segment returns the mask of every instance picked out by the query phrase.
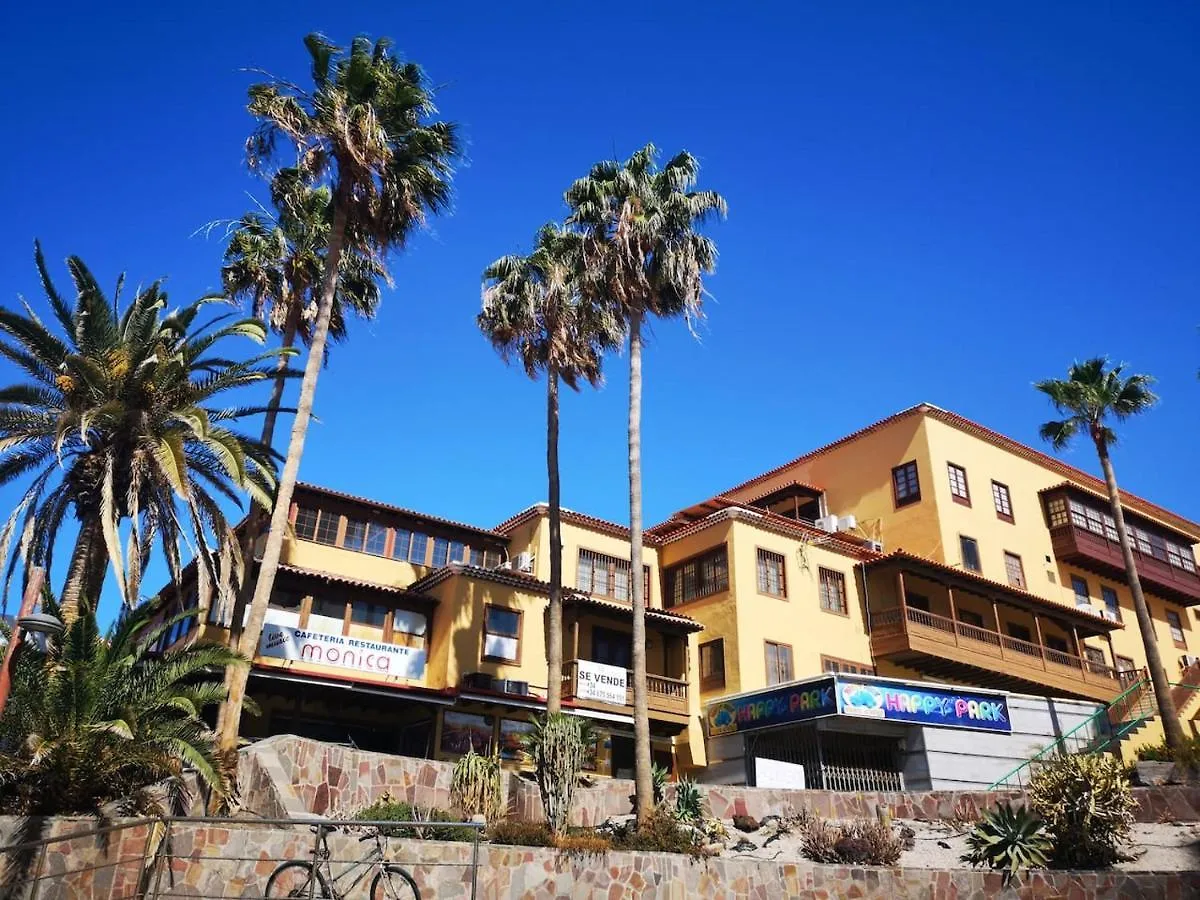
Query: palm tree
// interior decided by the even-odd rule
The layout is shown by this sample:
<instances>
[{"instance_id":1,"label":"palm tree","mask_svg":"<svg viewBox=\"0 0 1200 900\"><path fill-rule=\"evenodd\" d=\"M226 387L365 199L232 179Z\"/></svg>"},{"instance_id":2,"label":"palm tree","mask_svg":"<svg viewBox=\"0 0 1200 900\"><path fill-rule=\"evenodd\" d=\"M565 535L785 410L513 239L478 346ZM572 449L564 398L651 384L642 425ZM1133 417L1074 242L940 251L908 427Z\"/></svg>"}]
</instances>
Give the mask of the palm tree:
<instances>
[{"instance_id":1,"label":"palm tree","mask_svg":"<svg viewBox=\"0 0 1200 900\"><path fill-rule=\"evenodd\" d=\"M35 263L61 337L26 305L24 313L0 308L0 354L21 368L28 380L0 389L0 484L24 482L25 492L0 532L0 566L7 558L9 578L20 557L30 566L50 567L60 528L70 513L80 525L62 597L65 621L72 622L82 601L95 602L111 561L123 602L132 605L138 601L142 571L157 538L174 579L178 582L180 543L192 544L199 557L198 578L202 605L207 609L213 585L226 603L241 569L240 555L219 501L242 502L242 492L269 506L275 483L275 456L258 441L228 429L226 425L266 411L264 406L227 406L230 391L262 382L279 373L274 363L289 351L271 349L239 362L225 357L221 343L238 336L263 344L266 330L256 319L230 321L228 315L197 324L203 308L222 298L207 297L165 314L167 297L159 281L140 291L121 313L120 282L112 299L106 297L92 273L77 256L67 260L77 296L68 304L52 282L40 246L35 244ZM128 548L122 550L121 525L128 524ZM10 553L16 537L20 554Z\"/></svg>"},{"instance_id":2,"label":"palm tree","mask_svg":"<svg viewBox=\"0 0 1200 900\"><path fill-rule=\"evenodd\" d=\"M143 603L118 618L105 635L98 630L92 605L87 604L62 636L49 642L43 652L28 645L18 659L11 698L0 726L0 811L20 815L133 814L163 813L157 791L147 790L167 780L168 795L177 809L187 795L181 775L185 767L195 772L202 786L224 797L233 787L217 756L215 736L200 716L223 697L220 668L246 665L245 660L227 648L210 644L191 644L156 655L150 648L174 624L197 610L156 622L159 600ZM42 602L48 613L60 611L48 596Z\"/></svg>"},{"instance_id":3,"label":"palm tree","mask_svg":"<svg viewBox=\"0 0 1200 900\"><path fill-rule=\"evenodd\" d=\"M547 635L547 714L560 712L562 688L562 553L560 483L558 451L560 380L573 390L578 390L581 379L595 387L602 383L602 350L616 346L620 336L616 323L604 308L581 301L577 287L581 240L580 235L551 224L539 229L533 252L527 256L505 256L493 262L484 272L483 306L476 323L506 361L517 358L530 379L544 370L547 376L547 460L550 544L550 584Z\"/></svg>"},{"instance_id":4,"label":"palm tree","mask_svg":"<svg viewBox=\"0 0 1200 900\"><path fill-rule=\"evenodd\" d=\"M682 151L659 170L656 149L651 143L635 153L624 164L607 160L593 166L588 176L575 182L565 194L572 213L567 221L582 229L584 269L581 285L582 294L609 308L628 330L630 363L629 462L632 596L636 796L639 822L647 819L653 806L645 648L645 607L642 573L641 449L640 444L642 327L647 316L666 318L682 316L689 322L702 315L703 276L715 269L716 247L696 229L714 216L724 217L727 202L716 192L692 190L698 177L698 160Z\"/></svg>"},{"instance_id":5,"label":"palm tree","mask_svg":"<svg viewBox=\"0 0 1200 900\"><path fill-rule=\"evenodd\" d=\"M1043 380L1034 386L1049 397L1057 411L1067 418L1046 423L1040 427L1040 435L1058 450L1064 449L1076 435L1085 434L1093 441L1103 471L1131 594L1167 744L1174 749L1183 746L1184 736L1170 692L1169 682L1158 647L1154 625L1144 596L1124 518L1118 486L1110 455L1110 447L1118 438L1107 422L1111 419L1121 422L1150 409L1159 399L1150 389L1154 378L1140 374L1123 375L1124 365L1110 366L1105 358L1095 358L1072 364L1066 380Z\"/></svg>"},{"instance_id":6,"label":"palm tree","mask_svg":"<svg viewBox=\"0 0 1200 900\"><path fill-rule=\"evenodd\" d=\"M361 247L382 261L389 251L403 249L412 233L432 214L449 208L450 175L460 148L455 125L430 119L437 113L432 92L419 65L395 58L389 41L355 37L348 52L313 33L304 40L311 59L312 91L279 80L250 87L248 109L261 123L246 145L251 167L261 168L271 160L279 137L293 144L298 154L297 170L308 184L328 184L332 195L332 217L311 340L293 426L246 627L239 644L248 658L256 651L287 531L289 511L333 315L343 251L347 245ZM220 732L223 748L235 747L248 674L241 669L234 678Z\"/></svg>"}]
</instances>

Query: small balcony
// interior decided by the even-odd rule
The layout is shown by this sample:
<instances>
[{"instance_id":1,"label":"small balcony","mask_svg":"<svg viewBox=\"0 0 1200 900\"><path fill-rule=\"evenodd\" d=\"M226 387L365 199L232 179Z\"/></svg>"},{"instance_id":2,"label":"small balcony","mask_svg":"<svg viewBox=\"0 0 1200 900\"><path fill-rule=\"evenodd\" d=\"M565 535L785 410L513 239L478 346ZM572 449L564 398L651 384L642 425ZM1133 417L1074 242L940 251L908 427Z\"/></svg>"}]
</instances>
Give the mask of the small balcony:
<instances>
[{"instance_id":1,"label":"small balcony","mask_svg":"<svg viewBox=\"0 0 1200 900\"><path fill-rule=\"evenodd\" d=\"M648 704L651 715L671 722L686 723L688 714L688 684L686 680L649 673L647 677L648 693ZM633 672L629 669L626 674L626 687L624 705L617 705L590 699L579 699L579 660L564 661L563 699L577 706L620 714L631 715L633 706Z\"/></svg>"},{"instance_id":2,"label":"small balcony","mask_svg":"<svg viewBox=\"0 0 1200 900\"><path fill-rule=\"evenodd\" d=\"M1053 551L1058 559L1107 576L1124 584L1126 576L1124 560L1119 542L1070 522L1050 528ZM1133 552L1138 574L1146 590L1160 597L1185 605L1200 605L1200 574L1171 564L1141 551L1135 546Z\"/></svg>"}]
</instances>

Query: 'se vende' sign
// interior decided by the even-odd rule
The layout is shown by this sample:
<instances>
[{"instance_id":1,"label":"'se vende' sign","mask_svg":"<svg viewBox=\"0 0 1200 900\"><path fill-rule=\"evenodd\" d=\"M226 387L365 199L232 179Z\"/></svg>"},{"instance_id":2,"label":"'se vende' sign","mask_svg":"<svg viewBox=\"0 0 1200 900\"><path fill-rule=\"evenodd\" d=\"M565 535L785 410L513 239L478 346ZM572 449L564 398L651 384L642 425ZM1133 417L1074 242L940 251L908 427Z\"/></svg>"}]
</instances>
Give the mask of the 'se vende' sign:
<instances>
[{"instance_id":1,"label":"'se vende' sign","mask_svg":"<svg viewBox=\"0 0 1200 900\"><path fill-rule=\"evenodd\" d=\"M622 668L580 659L577 663L576 699L591 700L619 706L625 706L627 695L627 671Z\"/></svg>"}]
</instances>

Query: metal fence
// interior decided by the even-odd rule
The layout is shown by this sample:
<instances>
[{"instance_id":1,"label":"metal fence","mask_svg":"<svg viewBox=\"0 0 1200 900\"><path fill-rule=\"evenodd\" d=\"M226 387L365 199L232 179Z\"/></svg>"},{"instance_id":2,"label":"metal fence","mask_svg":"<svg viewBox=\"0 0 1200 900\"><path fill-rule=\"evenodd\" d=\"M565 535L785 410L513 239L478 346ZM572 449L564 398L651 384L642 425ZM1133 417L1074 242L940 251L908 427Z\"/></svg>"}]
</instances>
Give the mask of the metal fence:
<instances>
[{"instance_id":1,"label":"metal fence","mask_svg":"<svg viewBox=\"0 0 1200 900\"><path fill-rule=\"evenodd\" d=\"M367 821L336 819L270 819L199 817L166 817L128 820L58 832L63 820L45 820L57 832L0 846L0 900L64 900L85 897L95 900L154 900L185 897L195 900L256 897L328 898L332 900L419 900L424 890L441 896L452 883L456 894L477 897L482 823L414 821ZM421 837L458 842L430 844Z\"/></svg>"}]
</instances>

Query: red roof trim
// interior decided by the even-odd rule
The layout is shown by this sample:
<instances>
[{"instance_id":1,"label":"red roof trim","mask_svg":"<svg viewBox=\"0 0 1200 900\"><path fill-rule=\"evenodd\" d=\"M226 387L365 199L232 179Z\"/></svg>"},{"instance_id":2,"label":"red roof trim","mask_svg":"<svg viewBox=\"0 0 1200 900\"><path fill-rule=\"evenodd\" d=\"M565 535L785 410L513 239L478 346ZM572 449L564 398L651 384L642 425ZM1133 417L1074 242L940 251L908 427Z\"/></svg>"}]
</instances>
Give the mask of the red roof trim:
<instances>
[{"instance_id":1,"label":"red roof trim","mask_svg":"<svg viewBox=\"0 0 1200 900\"><path fill-rule=\"evenodd\" d=\"M630 540L630 531L628 526L565 508L561 510L562 522L597 531L626 540ZM496 526L495 532L507 536L518 527L534 519L549 515L548 503L537 503L523 510ZM656 546L649 529L643 529L644 543L648 546Z\"/></svg>"}]
</instances>

